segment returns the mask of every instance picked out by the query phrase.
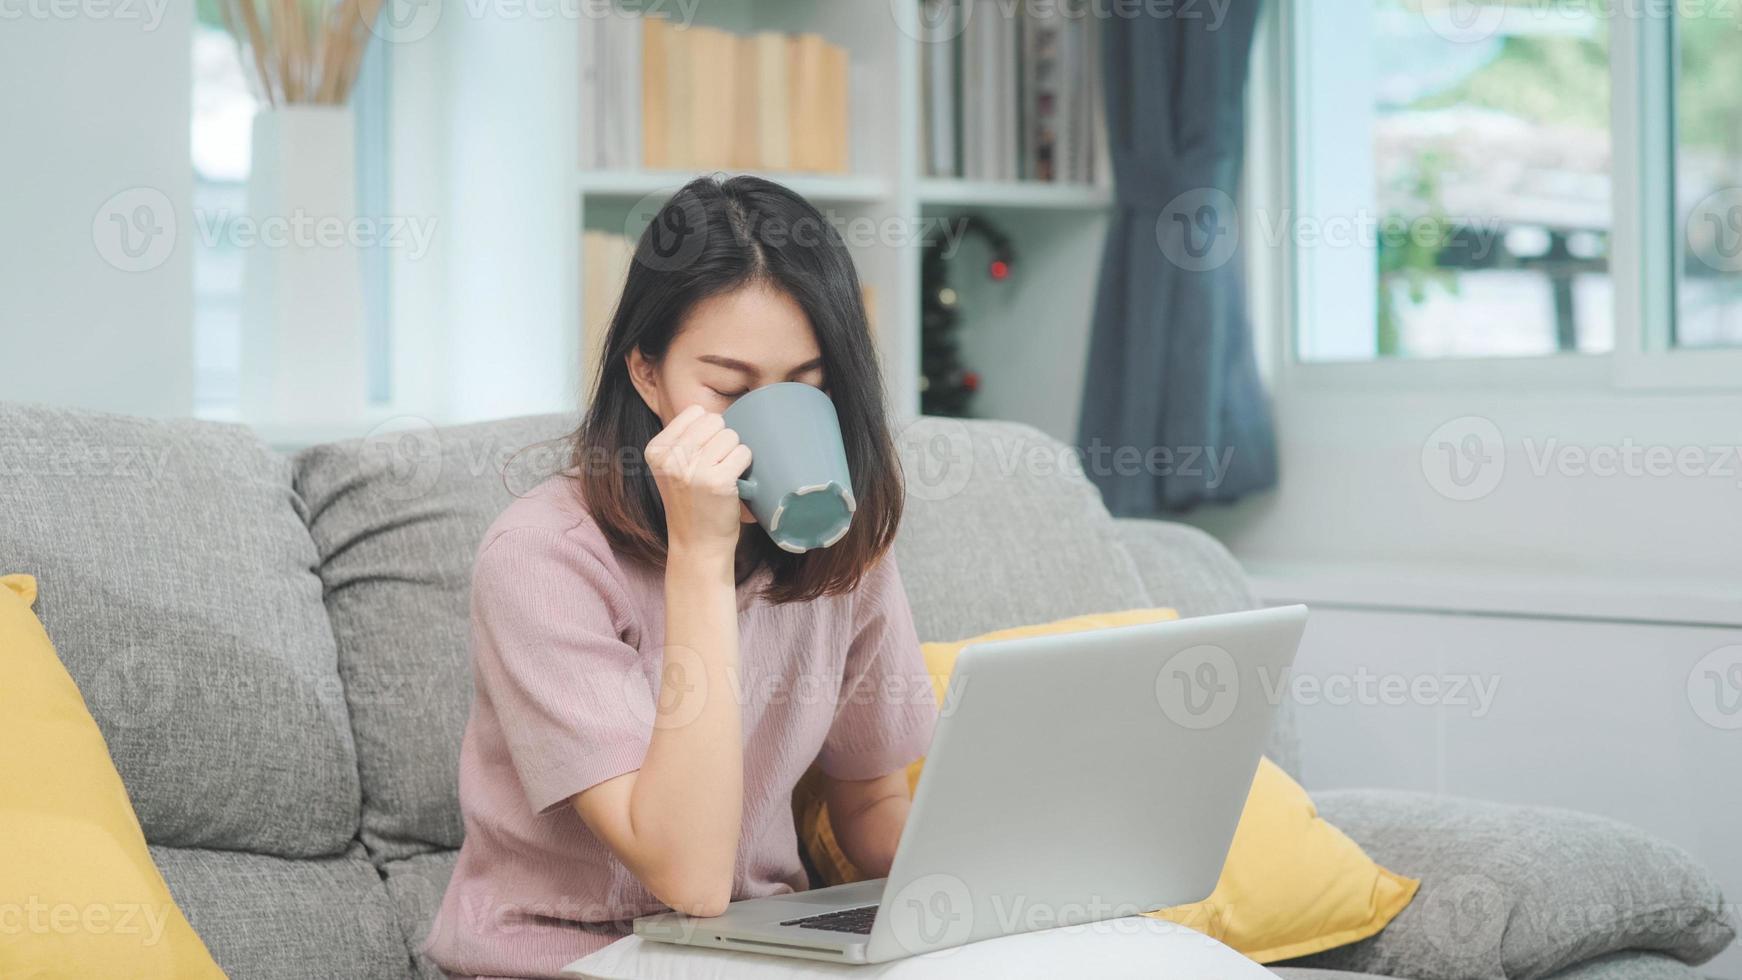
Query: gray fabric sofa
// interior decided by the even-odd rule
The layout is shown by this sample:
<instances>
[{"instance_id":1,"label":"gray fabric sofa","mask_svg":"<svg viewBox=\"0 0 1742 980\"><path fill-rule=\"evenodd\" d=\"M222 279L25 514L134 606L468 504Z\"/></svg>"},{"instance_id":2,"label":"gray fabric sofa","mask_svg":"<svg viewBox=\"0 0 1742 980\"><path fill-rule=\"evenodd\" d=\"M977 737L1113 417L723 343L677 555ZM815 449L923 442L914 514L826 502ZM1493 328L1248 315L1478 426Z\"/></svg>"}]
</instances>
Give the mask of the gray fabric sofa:
<instances>
[{"instance_id":1,"label":"gray fabric sofa","mask_svg":"<svg viewBox=\"0 0 1742 980\"><path fill-rule=\"evenodd\" d=\"M510 497L557 467L567 418L546 417L383 436L279 455L241 426L128 418L0 402L0 572L30 572L40 579L39 612L106 737L158 863L191 922L229 973L244 978L439 977L418 951L461 840L454 771L471 692L465 640L469 565L480 533ZM1684 980L1735 936L1715 885L1681 853L1636 831L1594 817L1401 794L1322 793L1322 811L1391 868L1425 880L1419 898L1381 936L1277 971L1285 977L1559 977L1569 980ZM901 434L910 503L897 548L921 637L940 640L1080 613L1166 603L1190 616L1244 608L1255 602L1238 567L1214 540L1179 524L1110 518L1063 446L1022 425L923 419ZM1285 709L1268 751L1284 768L1297 769L1294 729ZM1600 905L1611 915L1567 916Z\"/></svg>"}]
</instances>

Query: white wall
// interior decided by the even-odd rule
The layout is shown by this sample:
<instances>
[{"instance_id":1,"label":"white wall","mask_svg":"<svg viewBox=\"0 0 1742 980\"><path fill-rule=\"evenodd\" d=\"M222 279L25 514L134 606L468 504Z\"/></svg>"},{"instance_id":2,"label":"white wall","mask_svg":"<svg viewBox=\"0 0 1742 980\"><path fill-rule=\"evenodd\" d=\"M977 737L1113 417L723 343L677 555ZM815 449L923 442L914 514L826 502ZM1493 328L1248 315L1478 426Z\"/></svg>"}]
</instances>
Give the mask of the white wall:
<instances>
[{"instance_id":1,"label":"white wall","mask_svg":"<svg viewBox=\"0 0 1742 980\"><path fill-rule=\"evenodd\" d=\"M0 257L0 398L64 404L155 416L189 415L192 404L191 164L189 155L191 4L154 2L123 5L10 4L0 33ZM114 218L138 222L125 241Z\"/></svg>"},{"instance_id":2,"label":"white wall","mask_svg":"<svg viewBox=\"0 0 1742 980\"><path fill-rule=\"evenodd\" d=\"M1742 397L1734 395L1660 395L1548 390L1525 382L1489 391L1314 390L1289 384L1286 379L1276 397L1283 486L1281 491L1193 516L1247 559L1262 562L1360 561L1567 574L1624 576L1649 591L1655 579L1703 579L1734 597L1742 615L1742 457ZM1483 466L1493 489L1468 501L1443 493L1452 475L1441 443L1458 444L1484 420L1491 422L1505 450ZM1655 474L1646 466L1647 452L1685 452L1704 468ZM1577 465L1579 452L1615 453L1623 466L1612 476ZM1630 472L1623 461L1630 450L1640 461Z\"/></svg>"}]
</instances>

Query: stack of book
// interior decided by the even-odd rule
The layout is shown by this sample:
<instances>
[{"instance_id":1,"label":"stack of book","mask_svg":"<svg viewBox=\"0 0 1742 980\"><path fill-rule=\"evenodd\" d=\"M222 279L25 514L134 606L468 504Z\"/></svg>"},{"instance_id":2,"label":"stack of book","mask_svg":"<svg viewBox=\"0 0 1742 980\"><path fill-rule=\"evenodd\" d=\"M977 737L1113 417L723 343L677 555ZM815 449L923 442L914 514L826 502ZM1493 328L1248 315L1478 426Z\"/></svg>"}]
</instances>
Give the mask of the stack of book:
<instances>
[{"instance_id":1,"label":"stack of book","mask_svg":"<svg viewBox=\"0 0 1742 980\"><path fill-rule=\"evenodd\" d=\"M979 180L1024 180L1101 184L1107 156L1099 50L1101 21L1084 0L1061 0L1048 4L1010 4L992 0L919 0L931 39L921 44L922 168L928 175Z\"/></svg>"},{"instance_id":2,"label":"stack of book","mask_svg":"<svg viewBox=\"0 0 1742 980\"><path fill-rule=\"evenodd\" d=\"M788 34L770 31L741 35L710 27L677 25L664 17L613 15L594 21L582 37L582 122L587 166L602 169L698 170L718 169L844 173L850 169L850 61L846 49L815 34Z\"/></svg>"}]
</instances>

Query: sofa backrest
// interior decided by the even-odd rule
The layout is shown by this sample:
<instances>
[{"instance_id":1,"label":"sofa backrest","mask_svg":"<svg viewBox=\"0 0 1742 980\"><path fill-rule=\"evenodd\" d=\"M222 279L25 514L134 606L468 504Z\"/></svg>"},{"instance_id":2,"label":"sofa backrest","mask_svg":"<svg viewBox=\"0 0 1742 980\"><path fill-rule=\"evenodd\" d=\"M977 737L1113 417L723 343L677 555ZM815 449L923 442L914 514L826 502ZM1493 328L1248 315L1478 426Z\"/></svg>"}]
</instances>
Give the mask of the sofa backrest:
<instances>
[{"instance_id":1,"label":"sofa backrest","mask_svg":"<svg viewBox=\"0 0 1742 980\"><path fill-rule=\"evenodd\" d=\"M295 485L308 510L358 746L364 792L363 835L373 854L388 860L459 845L462 835L455 778L460 740L472 696L467 653L469 572L476 543L514 490L522 492L561 466L561 445L548 441L572 429L573 418L553 416L395 434L313 448L297 455ZM908 425L898 438L909 494L896 552L922 640L951 640L1006 626L1150 604L1137 564L1118 542L1118 531L1065 446L1024 425L925 418Z\"/></svg>"},{"instance_id":2,"label":"sofa backrest","mask_svg":"<svg viewBox=\"0 0 1742 980\"><path fill-rule=\"evenodd\" d=\"M340 854L353 841L361 804L356 756L313 544L292 486L290 461L266 448L246 427L189 421L158 421L0 402L0 572L32 573L39 580L38 613L106 740L150 844L245 851L295 858Z\"/></svg>"},{"instance_id":3,"label":"sofa backrest","mask_svg":"<svg viewBox=\"0 0 1742 980\"><path fill-rule=\"evenodd\" d=\"M1118 545L1115 528L1093 486L1083 478L1070 448L1029 426L1008 422L923 417L906 426L897 439L909 495L895 550L922 640L958 640L996 629L1083 614L1142 607L1150 601L1133 561Z\"/></svg>"},{"instance_id":4,"label":"sofa backrest","mask_svg":"<svg viewBox=\"0 0 1742 980\"><path fill-rule=\"evenodd\" d=\"M570 417L550 416L389 434L312 448L287 461L240 426L188 421L166 422L0 403L0 572L27 572L42 580L38 610L105 734L151 843L306 857L341 853L358 832L378 862L459 846L462 833L454 774L472 692L467 651L469 572L481 533L512 498L559 468ZM1153 604L1173 604L1190 615L1250 604L1237 568L1212 540L1176 525L1111 521L1068 448L1033 429L1012 423L926 418L898 434L909 497L896 550L920 635L925 640L954 640L999 627ZM1291 729L1271 749L1289 765Z\"/></svg>"},{"instance_id":5,"label":"sofa backrest","mask_svg":"<svg viewBox=\"0 0 1742 980\"><path fill-rule=\"evenodd\" d=\"M574 427L572 417L544 416L438 429L419 428L307 449L295 456L295 487L307 510L357 744L365 799L360 834L376 860L393 860L432 850L457 847L463 834L457 800L458 754L473 692L468 653L470 576L475 552L486 528L513 498L561 467L560 446L553 440Z\"/></svg>"}]
</instances>

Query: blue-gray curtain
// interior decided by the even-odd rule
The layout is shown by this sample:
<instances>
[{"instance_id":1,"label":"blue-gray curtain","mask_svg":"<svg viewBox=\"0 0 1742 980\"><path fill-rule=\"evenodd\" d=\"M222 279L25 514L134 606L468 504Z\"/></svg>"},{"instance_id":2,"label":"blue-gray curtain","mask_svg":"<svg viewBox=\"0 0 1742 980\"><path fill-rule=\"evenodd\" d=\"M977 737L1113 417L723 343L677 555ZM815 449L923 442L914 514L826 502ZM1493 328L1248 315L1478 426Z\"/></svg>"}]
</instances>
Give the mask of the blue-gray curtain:
<instances>
[{"instance_id":1,"label":"blue-gray curtain","mask_svg":"<svg viewBox=\"0 0 1742 980\"><path fill-rule=\"evenodd\" d=\"M1276 484L1275 441L1268 401L1257 374L1244 290L1235 202L1242 164L1245 91L1253 33L1262 0L1231 0L1221 21L1212 17L1213 5L1179 9L1166 16L1108 16L1103 27L1107 125L1115 178L1115 199L1102 261L1087 364L1079 436L1086 469L1115 515L1137 515L1184 510L1202 502L1231 500Z\"/></svg>"}]
</instances>

